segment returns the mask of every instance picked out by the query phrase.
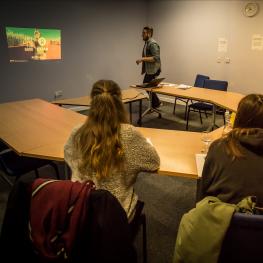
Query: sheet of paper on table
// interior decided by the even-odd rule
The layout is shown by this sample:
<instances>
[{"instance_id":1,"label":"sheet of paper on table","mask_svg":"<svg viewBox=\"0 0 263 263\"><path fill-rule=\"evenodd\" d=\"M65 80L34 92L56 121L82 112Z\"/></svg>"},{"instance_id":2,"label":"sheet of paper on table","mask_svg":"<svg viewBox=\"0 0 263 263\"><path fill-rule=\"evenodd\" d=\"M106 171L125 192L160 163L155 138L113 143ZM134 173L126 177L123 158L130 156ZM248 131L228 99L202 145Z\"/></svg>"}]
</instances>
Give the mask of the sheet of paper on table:
<instances>
[{"instance_id":1,"label":"sheet of paper on table","mask_svg":"<svg viewBox=\"0 0 263 263\"><path fill-rule=\"evenodd\" d=\"M182 89L189 89L193 86L183 84L179 84L177 87L177 88Z\"/></svg>"},{"instance_id":2,"label":"sheet of paper on table","mask_svg":"<svg viewBox=\"0 0 263 263\"><path fill-rule=\"evenodd\" d=\"M197 169L198 177L201 177L202 175L203 168L206 156L207 155L203 153L199 153L195 155L196 159L196 163Z\"/></svg>"},{"instance_id":3,"label":"sheet of paper on table","mask_svg":"<svg viewBox=\"0 0 263 263\"><path fill-rule=\"evenodd\" d=\"M173 83L163 82L162 82L158 85L163 86L167 86L176 87L177 85Z\"/></svg>"}]
</instances>

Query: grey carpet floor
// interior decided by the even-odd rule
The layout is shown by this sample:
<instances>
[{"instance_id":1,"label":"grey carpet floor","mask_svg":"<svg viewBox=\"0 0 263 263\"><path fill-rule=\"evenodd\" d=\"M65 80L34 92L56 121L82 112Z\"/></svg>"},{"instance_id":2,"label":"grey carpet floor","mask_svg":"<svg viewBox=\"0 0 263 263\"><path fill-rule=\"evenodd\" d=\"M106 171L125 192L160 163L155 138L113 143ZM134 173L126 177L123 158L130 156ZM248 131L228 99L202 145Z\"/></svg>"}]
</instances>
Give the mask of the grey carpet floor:
<instances>
[{"instance_id":1,"label":"grey carpet floor","mask_svg":"<svg viewBox=\"0 0 263 263\"><path fill-rule=\"evenodd\" d=\"M171 263L175 244L176 236L181 217L185 213L195 206L196 184L196 180L181 177L165 176L154 174L141 173L138 177L135 187L136 192L141 200L145 201L145 211L147 223L147 239L148 263ZM173 109L173 104L165 103L160 109L163 118L159 118L155 113L147 115L143 118L142 127L176 130L185 130L184 109L183 105L177 105L175 115L172 113ZM189 130L194 131L199 131L206 130L211 122L211 117L203 117L203 125L200 124L199 113L191 113L189 125ZM0 225L1 227L10 188L0 175ZM138 255L138 262L142 262L142 237L140 232L136 240L136 247ZM40 172L40 176L46 177L55 174L51 167L43 167ZM138 107L134 102L133 109L133 123L136 127L138 116ZM216 121L219 126L223 125L222 116L218 116ZM147 109L147 101L143 101L143 110ZM59 163L60 173L63 174L63 165ZM82 114L88 114L88 111L83 111Z\"/></svg>"}]
</instances>

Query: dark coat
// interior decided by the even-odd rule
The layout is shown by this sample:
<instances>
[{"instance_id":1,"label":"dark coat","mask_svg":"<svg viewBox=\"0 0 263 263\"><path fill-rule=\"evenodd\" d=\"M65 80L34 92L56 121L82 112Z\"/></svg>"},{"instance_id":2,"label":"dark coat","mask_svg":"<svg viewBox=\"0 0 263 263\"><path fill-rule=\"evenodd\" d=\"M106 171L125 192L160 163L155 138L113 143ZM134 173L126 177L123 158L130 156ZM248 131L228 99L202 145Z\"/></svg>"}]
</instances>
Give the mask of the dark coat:
<instances>
[{"instance_id":1,"label":"dark coat","mask_svg":"<svg viewBox=\"0 0 263 263\"><path fill-rule=\"evenodd\" d=\"M239 141L241 149L245 156L243 157L233 159L226 151L226 139L221 139L214 142L210 147L205 162L201 180L201 198L207 196L215 196L224 202L232 203L236 204L242 199L247 196L257 196L257 205L263 206L263 191L262 187L263 183L263 129L258 129L256 133L252 135L243 135Z\"/></svg>"},{"instance_id":2,"label":"dark coat","mask_svg":"<svg viewBox=\"0 0 263 263\"><path fill-rule=\"evenodd\" d=\"M136 255L131 243L130 230L125 212L115 197L107 191L103 190L94 190L89 196L87 200L87 206L89 217L81 236L79 236L73 247L73 262L110 263L121 263L125 262L136 263ZM17 181L12 190L9 197L6 210L0 238L0 252L3 262L19 262L23 260L36 263L41 262L35 252L32 243L29 238L29 230L28 226L31 194L31 187L34 177L23 176Z\"/></svg>"}]
</instances>

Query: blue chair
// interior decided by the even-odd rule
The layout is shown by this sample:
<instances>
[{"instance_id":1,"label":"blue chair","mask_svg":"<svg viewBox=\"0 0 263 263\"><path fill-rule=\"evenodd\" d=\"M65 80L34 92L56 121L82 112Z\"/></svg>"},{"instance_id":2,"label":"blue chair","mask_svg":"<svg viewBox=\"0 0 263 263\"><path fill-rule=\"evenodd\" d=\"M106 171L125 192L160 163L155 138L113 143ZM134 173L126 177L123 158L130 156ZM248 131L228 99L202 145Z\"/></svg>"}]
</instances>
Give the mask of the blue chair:
<instances>
[{"instance_id":1,"label":"blue chair","mask_svg":"<svg viewBox=\"0 0 263 263\"><path fill-rule=\"evenodd\" d=\"M203 123L201 113L205 113L207 117L207 112L212 112L213 108L213 105L211 104L200 102L195 102L188 106L186 121L186 130L188 130L188 126L189 118L190 111L198 111L199 113L201 125ZM227 91L228 83L227 81L205 79L204 82L204 88L218 90L223 91ZM216 113L223 115L223 119L224 117L224 110L220 109L218 109L217 108ZM225 123L225 118L224 121Z\"/></svg>"},{"instance_id":2,"label":"blue chair","mask_svg":"<svg viewBox=\"0 0 263 263\"><path fill-rule=\"evenodd\" d=\"M259 263L263 262L262 250L263 238L263 215L253 215L241 213L235 213L232 218L230 225L225 237L221 248L221 252L219 258L218 263L234 263L236 262L240 263L244 262L255 263Z\"/></svg>"},{"instance_id":3,"label":"blue chair","mask_svg":"<svg viewBox=\"0 0 263 263\"><path fill-rule=\"evenodd\" d=\"M201 87L201 89L204 85L204 81L207 79L209 79L209 77L204 75L198 74L197 73L194 85L194 87ZM188 106L190 99L185 99L177 97L175 97L173 112L174 115L175 113L176 104L177 100L179 100L185 103L186 104L185 109L185 114L184 119L186 119L186 117Z\"/></svg>"}]
</instances>

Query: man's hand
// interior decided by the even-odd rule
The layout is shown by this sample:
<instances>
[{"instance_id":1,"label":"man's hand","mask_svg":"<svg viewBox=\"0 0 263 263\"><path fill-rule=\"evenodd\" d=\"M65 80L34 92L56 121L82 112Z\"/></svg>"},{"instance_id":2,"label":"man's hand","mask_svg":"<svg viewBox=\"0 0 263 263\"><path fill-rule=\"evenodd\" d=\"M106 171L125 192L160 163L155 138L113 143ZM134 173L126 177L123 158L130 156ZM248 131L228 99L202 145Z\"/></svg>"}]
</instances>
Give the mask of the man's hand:
<instances>
[{"instance_id":1,"label":"man's hand","mask_svg":"<svg viewBox=\"0 0 263 263\"><path fill-rule=\"evenodd\" d=\"M154 63L155 62L155 58L153 57L143 57L140 59L136 60L137 65L138 65L143 62L150 63Z\"/></svg>"}]
</instances>

